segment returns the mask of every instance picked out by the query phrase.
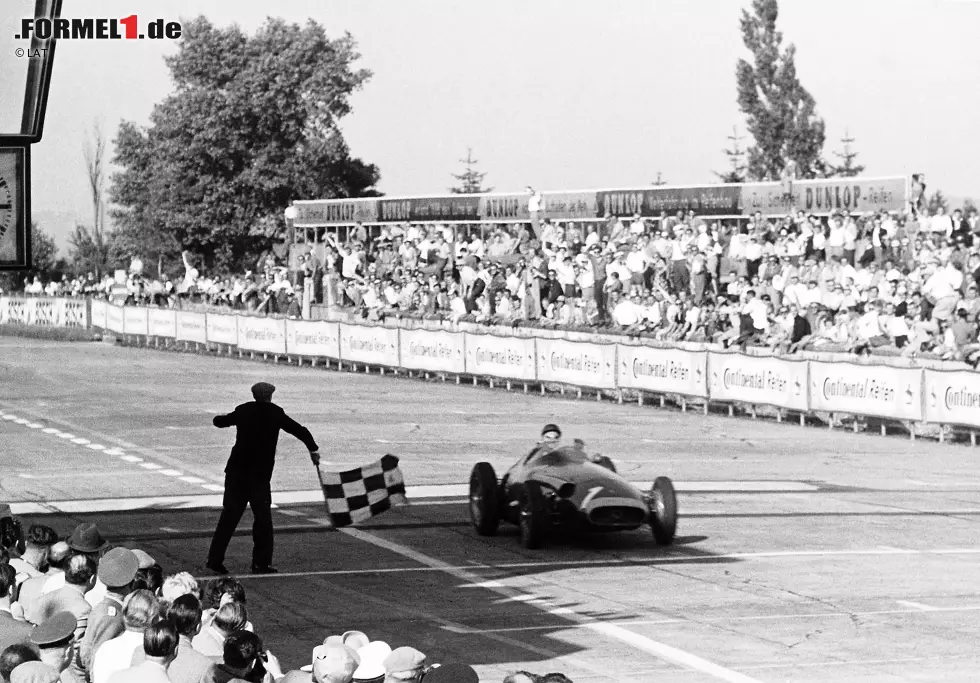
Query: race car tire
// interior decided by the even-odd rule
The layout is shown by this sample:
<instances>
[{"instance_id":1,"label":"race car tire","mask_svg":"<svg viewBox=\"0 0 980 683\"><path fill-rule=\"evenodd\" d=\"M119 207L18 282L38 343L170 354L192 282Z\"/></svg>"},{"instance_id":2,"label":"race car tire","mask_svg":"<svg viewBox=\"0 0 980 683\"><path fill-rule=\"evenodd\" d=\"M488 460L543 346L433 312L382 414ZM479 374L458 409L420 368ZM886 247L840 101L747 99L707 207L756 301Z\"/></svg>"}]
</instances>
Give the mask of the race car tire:
<instances>
[{"instance_id":1,"label":"race car tire","mask_svg":"<svg viewBox=\"0 0 980 683\"><path fill-rule=\"evenodd\" d=\"M482 536L492 536L496 534L500 523L498 483L495 472L491 464L486 462L479 462L474 467L471 473L470 483L469 504L471 521L476 532Z\"/></svg>"},{"instance_id":2,"label":"race car tire","mask_svg":"<svg viewBox=\"0 0 980 683\"><path fill-rule=\"evenodd\" d=\"M678 512L676 494L671 480L667 477L657 477L650 491L650 523L653 535L658 545L669 545L673 541L676 531Z\"/></svg>"},{"instance_id":3,"label":"race car tire","mask_svg":"<svg viewBox=\"0 0 980 683\"><path fill-rule=\"evenodd\" d=\"M525 483L520 505L520 514L519 521L522 546L527 549L533 549L540 548L544 543L548 533L549 523L549 514L547 508L547 502L539 482L529 481Z\"/></svg>"}]
</instances>

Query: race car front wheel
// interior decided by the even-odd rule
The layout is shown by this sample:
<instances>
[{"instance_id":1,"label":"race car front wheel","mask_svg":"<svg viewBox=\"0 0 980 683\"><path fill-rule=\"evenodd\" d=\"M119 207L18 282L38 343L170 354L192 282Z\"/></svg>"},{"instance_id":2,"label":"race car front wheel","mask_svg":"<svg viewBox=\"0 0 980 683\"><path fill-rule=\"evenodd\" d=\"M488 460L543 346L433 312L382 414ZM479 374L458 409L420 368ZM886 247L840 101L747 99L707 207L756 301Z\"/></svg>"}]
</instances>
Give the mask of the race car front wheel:
<instances>
[{"instance_id":1,"label":"race car front wheel","mask_svg":"<svg viewBox=\"0 0 980 683\"><path fill-rule=\"evenodd\" d=\"M473 526L478 534L484 536L492 536L496 534L499 524L498 483L492 464L485 462L475 464L471 474L469 500L470 515Z\"/></svg>"},{"instance_id":2,"label":"race car front wheel","mask_svg":"<svg viewBox=\"0 0 980 683\"><path fill-rule=\"evenodd\" d=\"M549 523L549 514L545 497L539 482L529 481L525 483L520 503L520 523L521 541L524 548L535 549L543 545L547 535Z\"/></svg>"},{"instance_id":3,"label":"race car front wheel","mask_svg":"<svg viewBox=\"0 0 980 683\"><path fill-rule=\"evenodd\" d=\"M676 494L671 480L667 477L657 477L650 492L650 523L655 540L660 545L670 545L675 537L678 516Z\"/></svg>"}]
</instances>

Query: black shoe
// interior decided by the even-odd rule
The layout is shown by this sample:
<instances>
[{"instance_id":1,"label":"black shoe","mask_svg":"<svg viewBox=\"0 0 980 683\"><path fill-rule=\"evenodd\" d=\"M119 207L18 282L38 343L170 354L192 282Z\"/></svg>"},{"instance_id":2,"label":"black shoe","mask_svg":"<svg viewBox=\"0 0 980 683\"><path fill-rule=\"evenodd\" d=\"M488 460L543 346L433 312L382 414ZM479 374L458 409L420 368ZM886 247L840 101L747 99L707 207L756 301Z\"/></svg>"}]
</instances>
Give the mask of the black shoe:
<instances>
[{"instance_id":1,"label":"black shoe","mask_svg":"<svg viewBox=\"0 0 980 683\"><path fill-rule=\"evenodd\" d=\"M251 574L273 574L278 573L279 570L277 568L267 565L266 566L252 565L251 570Z\"/></svg>"},{"instance_id":2,"label":"black shoe","mask_svg":"<svg viewBox=\"0 0 980 683\"><path fill-rule=\"evenodd\" d=\"M206 562L205 567L210 570L220 575L225 575L229 574L229 570L226 568L222 562L213 562L209 560Z\"/></svg>"}]
</instances>

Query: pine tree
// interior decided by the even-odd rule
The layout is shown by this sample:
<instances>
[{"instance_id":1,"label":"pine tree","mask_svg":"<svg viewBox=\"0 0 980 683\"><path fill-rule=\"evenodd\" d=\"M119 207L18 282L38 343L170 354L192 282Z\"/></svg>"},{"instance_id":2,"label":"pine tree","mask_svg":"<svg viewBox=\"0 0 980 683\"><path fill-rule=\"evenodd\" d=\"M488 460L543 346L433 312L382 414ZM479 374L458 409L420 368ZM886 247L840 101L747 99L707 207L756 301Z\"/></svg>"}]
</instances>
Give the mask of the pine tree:
<instances>
[{"instance_id":1,"label":"pine tree","mask_svg":"<svg viewBox=\"0 0 980 683\"><path fill-rule=\"evenodd\" d=\"M483 188L482 185L486 173L476 171L475 167L478 161L472 158L472 149L467 147L467 158L459 161L467 166L462 174L452 174L460 183L458 186L449 188L450 192L457 194L479 194L491 192L494 188Z\"/></svg>"},{"instance_id":2,"label":"pine tree","mask_svg":"<svg viewBox=\"0 0 980 683\"><path fill-rule=\"evenodd\" d=\"M938 208L942 207L946 213L949 213L949 203L947 198L942 191L937 189L933 194L928 197L927 206L928 215L932 216L936 215Z\"/></svg>"},{"instance_id":3,"label":"pine tree","mask_svg":"<svg viewBox=\"0 0 980 683\"><path fill-rule=\"evenodd\" d=\"M815 99L801 84L795 70L795 48L792 44L782 49L782 32L776 30L778 0L753 0L752 11L742 10L741 25L744 44L753 55L753 63L740 59L737 64L736 73L739 109L746 117L747 128L755 144L748 148L748 178L755 180L778 180L788 161L796 161L797 178L812 178L823 172L826 164L820 158L825 139L825 123L816 114Z\"/></svg>"},{"instance_id":4,"label":"pine tree","mask_svg":"<svg viewBox=\"0 0 980 683\"><path fill-rule=\"evenodd\" d=\"M831 165L830 170L834 176L843 177L852 177L860 175L865 169L866 166L855 164L854 161L858 155L851 148L851 143L855 142L854 138L849 136L848 132L845 128L845 133L841 140L843 147L843 152L834 152L834 155L843 162L839 165Z\"/></svg>"},{"instance_id":5,"label":"pine tree","mask_svg":"<svg viewBox=\"0 0 980 683\"><path fill-rule=\"evenodd\" d=\"M744 136L738 136L737 127L733 126L733 134L727 137L731 144L730 148L723 150L729 159L731 166L730 170L724 173L713 172L723 183L744 183L746 180L746 173L747 169L745 161L746 151L740 147L740 143L744 138Z\"/></svg>"}]
</instances>

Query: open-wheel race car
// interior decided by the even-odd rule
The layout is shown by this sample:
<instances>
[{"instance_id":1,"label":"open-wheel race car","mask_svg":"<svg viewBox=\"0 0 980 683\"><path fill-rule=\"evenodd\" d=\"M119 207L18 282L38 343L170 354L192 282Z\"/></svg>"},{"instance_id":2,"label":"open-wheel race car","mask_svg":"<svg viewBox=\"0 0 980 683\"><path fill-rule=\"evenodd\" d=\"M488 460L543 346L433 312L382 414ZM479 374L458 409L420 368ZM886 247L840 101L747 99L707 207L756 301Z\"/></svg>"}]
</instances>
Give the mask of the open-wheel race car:
<instances>
[{"instance_id":1,"label":"open-wheel race car","mask_svg":"<svg viewBox=\"0 0 980 683\"><path fill-rule=\"evenodd\" d=\"M540 445L513 465L499 482L491 463L478 462L472 470L469 489L469 506L471 521L478 534L486 536L495 535L502 520L519 525L522 546L531 549L541 547L552 531L576 533L626 531L649 524L656 542L662 545L670 544L675 536L677 520L677 501L672 481L667 477L657 477L649 492L640 491L617 472L609 458L588 456L580 445L562 446L545 443Z\"/></svg>"}]
</instances>

